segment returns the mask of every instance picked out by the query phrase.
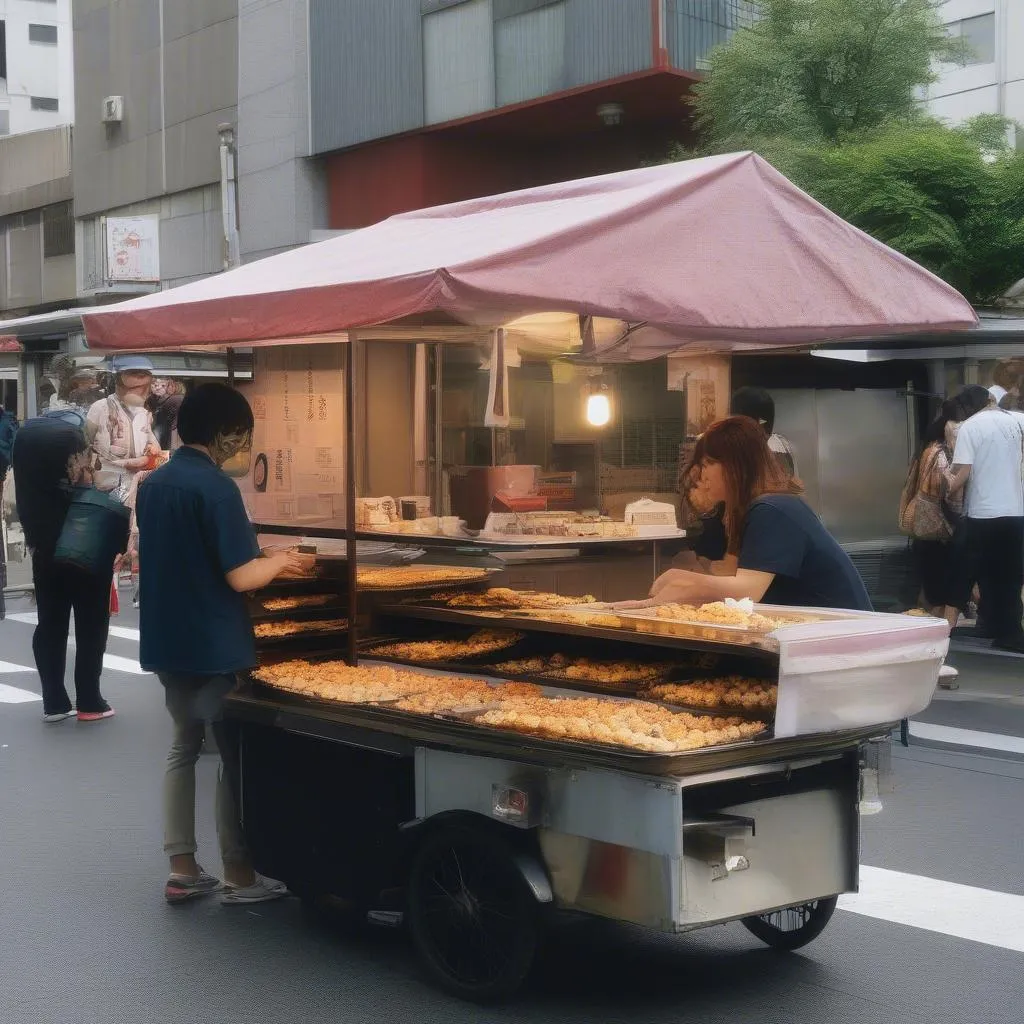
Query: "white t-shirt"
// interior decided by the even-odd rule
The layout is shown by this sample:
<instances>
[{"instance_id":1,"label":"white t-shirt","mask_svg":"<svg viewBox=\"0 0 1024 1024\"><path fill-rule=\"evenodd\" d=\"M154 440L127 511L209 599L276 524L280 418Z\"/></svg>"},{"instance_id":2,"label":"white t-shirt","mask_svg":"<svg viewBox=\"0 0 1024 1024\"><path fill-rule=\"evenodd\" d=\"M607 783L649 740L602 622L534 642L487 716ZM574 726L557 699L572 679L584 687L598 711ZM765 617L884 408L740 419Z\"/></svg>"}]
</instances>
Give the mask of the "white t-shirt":
<instances>
[{"instance_id":1,"label":"white t-shirt","mask_svg":"<svg viewBox=\"0 0 1024 1024\"><path fill-rule=\"evenodd\" d=\"M1024 459L1024 414L995 409L987 409L973 416L962 424L957 438L953 461L955 465L971 465L971 473L967 483L964 511L967 518L982 519L1024 516L1024 485L1022 481L1022 463Z\"/></svg>"}]
</instances>

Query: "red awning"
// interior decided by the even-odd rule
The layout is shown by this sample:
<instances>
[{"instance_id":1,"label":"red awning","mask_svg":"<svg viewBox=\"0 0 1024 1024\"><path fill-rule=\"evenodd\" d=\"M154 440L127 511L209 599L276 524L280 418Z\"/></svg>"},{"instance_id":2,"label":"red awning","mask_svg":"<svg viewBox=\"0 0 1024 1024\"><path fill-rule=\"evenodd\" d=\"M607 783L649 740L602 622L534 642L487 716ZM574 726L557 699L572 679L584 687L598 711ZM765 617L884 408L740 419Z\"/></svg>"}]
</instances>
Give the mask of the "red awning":
<instances>
[{"instance_id":1,"label":"red awning","mask_svg":"<svg viewBox=\"0 0 1024 1024\"><path fill-rule=\"evenodd\" d=\"M551 185L399 215L365 229L280 254L198 282L82 313L90 348L141 350L201 345L242 346L278 339L292 341L400 321L404 327L442 323L517 328L515 321L536 314L572 314L630 325L630 344L648 356L689 347L723 350L747 350L870 336L972 327L977 321L972 308L958 292L927 271L830 213L755 154L741 152ZM535 316L521 330L539 337L560 318Z\"/></svg>"}]
</instances>

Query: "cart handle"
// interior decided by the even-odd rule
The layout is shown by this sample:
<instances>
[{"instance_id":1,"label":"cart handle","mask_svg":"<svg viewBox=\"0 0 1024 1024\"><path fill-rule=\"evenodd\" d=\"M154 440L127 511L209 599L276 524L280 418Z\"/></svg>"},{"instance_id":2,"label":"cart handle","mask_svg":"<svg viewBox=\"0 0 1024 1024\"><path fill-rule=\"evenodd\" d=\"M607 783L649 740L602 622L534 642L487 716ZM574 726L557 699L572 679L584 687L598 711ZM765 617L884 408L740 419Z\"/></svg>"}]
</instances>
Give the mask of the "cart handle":
<instances>
[{"instance_id":1,"label":"cart handle","mask_svg":"<svg viewBox=\"0 0 1024 1024\"><path fill-rule=\"evenodd\" d=\"M749 832L751 836L756 835L755 820L749 817L728 814L714 813L708 813L699 817L690 819L684 819L682 827L684 832L691 831L704 831L716 833L744 833Z\"/></svg>"}]
</instances>

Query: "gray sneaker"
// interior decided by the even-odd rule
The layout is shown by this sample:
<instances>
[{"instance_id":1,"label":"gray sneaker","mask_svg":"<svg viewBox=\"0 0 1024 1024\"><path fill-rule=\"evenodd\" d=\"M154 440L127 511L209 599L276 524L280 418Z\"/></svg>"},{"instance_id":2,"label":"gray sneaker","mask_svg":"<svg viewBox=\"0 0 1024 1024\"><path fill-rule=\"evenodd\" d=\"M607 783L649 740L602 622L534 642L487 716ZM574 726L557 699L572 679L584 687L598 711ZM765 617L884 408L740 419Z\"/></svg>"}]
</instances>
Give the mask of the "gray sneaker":
<instances>
[{"instance_id":1,"label":"gray sneaker","mask_svg":"<svg viewBox=\"0 0 1024 1024\"><path fill-rule=\"evenodd\" d=\"M282 898L291 894L283 882L257 874L256 881L252 886L240 887L233 886L229 883L225 884L225 892L220 901L225 904L252 904L265 902Z\"/></svg>"},{"instance_id":2,"label":"gray sneaker","mask_svg":"<svg viewBox=\"0 0 1024 1024\"><path fill-rule=\"evenodd\" d=\"M192 878L188 876L172 873L166 882L164 892L165 900L172 905L182 903L220 891L223 887L223 883L200 868L198 877Z\"/></svg>"}]
</instances>

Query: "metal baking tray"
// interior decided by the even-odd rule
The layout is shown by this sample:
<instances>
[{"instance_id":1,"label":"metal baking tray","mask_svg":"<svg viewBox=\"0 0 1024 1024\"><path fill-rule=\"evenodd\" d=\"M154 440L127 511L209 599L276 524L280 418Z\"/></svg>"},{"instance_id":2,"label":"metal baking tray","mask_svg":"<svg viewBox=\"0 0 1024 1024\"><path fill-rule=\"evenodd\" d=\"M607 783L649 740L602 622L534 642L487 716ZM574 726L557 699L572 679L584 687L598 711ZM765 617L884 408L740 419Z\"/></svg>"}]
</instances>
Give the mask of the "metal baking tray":
<instances>
[{"instance_id":1,"label":"metal baking tray","mask_svg":"<svg viewBox=\"0 0 1024 1024\"><path fill-rule=\"evenodd\" d=\"M258 650L273 647L300 647L309 643L315 651L322 649L326 646L336 647L338 637L347 636L350 626L347 624L329 631L301 631L285 635L262 637L256 634L255 639ZM334 614L329 614L317 617L304 618L297 620L302 622L325 621L336 619L347 621L347 616L338 614L336 609ZM289 621L284 619L272 621ZM260 624L269 620L262 620Z\"/></svg>"},{"instance_id":2,"label":"metal baking tray","mask_svg":"<svg viewBox=\"0 0 1024 1024\"><path fill-rule=\"evenodd\" d=\"M542 739L429 716L393 711L380 706L327 704L296 695L294 700L285 701L283 692L256 693L248 683L227 697L227 708L231 715L310 736L373 749L393 749L402 756L411 756L416 745L502 757L540 765L615 770L647 775L682 777L755 764L781 763L799 757L835 755L855 749L860 742L890 733L897 723L882 723L870 727L784 739L768 738L674 754L655 754L614 747L585 748L582 744Z\"/></svg>"},{"instance_id":3,"label":"metal baking tray","mask_svg":"<svg viewBox=\"0 0 1024 1024\"><path fill-rule=\"evenodd\" d=\"M381 604L377 611L391 617L493 627L498 623L507 628L522 631L607 639L620 644L629 643L701 652L737 655L778 665L778 644L762 635L743 634L739 637L727 635L712 640L684 630L674 630L669 620L659 620L653 624L656 628L646 628L652 621L620 618L617 625L589 625L575 621L569 616L557 619L541 613L511 612L496 612L443 608L420 603Z\"/></svg>"}]
</instances>

